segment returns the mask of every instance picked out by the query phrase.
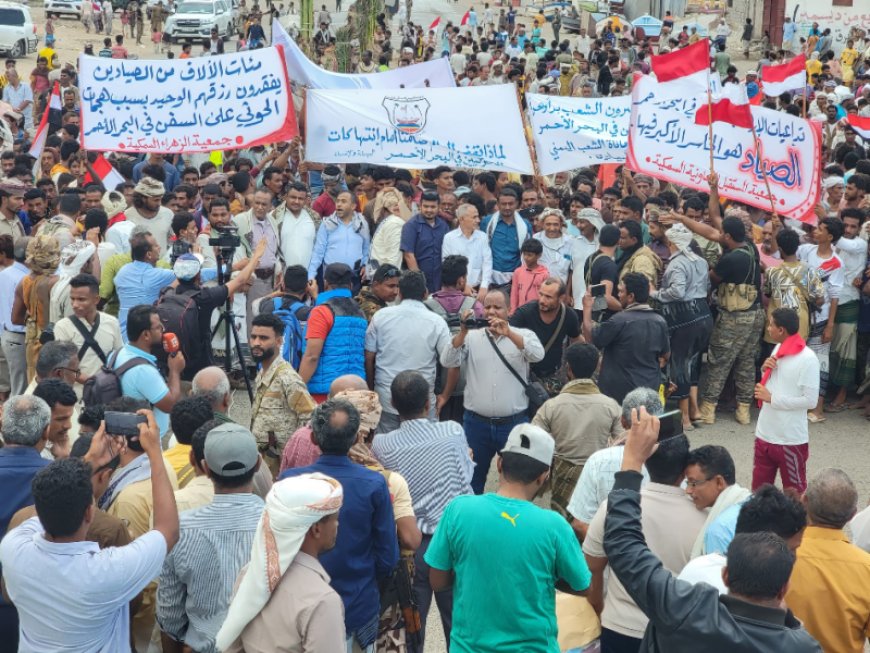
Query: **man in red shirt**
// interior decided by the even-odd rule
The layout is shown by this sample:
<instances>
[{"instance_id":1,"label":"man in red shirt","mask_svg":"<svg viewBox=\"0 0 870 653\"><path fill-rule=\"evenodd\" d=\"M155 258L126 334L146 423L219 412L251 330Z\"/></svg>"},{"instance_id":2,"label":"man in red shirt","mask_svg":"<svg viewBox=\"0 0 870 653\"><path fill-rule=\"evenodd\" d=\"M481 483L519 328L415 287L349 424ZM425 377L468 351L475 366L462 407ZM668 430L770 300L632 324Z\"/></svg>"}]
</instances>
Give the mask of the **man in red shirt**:
<instances>
[{"instance_id":1,"label":"man in red shirt","mask_svg":"<svg viewBox=\"0 0 870 653\"><path fill-rule=\"evenodd\" d=\"M312 209L318 213L323 219L335 213L336 208L335 200L342 189L341 187L342 175L341 171L337 166L329 165L323 169L322 174L323 192L312 204Z\"/></svg>"}]
</instances>

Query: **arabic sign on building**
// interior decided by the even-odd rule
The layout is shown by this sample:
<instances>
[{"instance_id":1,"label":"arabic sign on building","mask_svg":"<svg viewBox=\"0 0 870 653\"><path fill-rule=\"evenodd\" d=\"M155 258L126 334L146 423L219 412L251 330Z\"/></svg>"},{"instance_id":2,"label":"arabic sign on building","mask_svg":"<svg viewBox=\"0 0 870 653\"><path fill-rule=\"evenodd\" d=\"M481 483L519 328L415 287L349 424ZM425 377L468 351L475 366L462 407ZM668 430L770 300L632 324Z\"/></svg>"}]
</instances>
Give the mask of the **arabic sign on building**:
<instances>
[{"instance_id":1,"label":"arabic sign on building","mask_svg":"<svg viewBox=\"0 0 870 653\"><path fill-rule=\"evenodd\" d=\"M298 133L283 56L279 48L271 47L254 51L180 60L122 60L82 56L80 62L82 121L82 144L87 150L180 153L244 148L257 144L291 139Z\"/></svg>"},{"instance_id":2,"label":"arabic sign on building","mask_svg":"<svg viewBox=\"0 0 870 653\"><path fill-rule=\"evenodd\" d=\"M720 121L714 123L713 153L714 167L719 179L719 196L767 210L771 207L765 179L766 176L778 215L799 220L811 219L820 194L821 150L821 132L818 124L785 113L753 106L751 110L761 152L756 147L751 130ZM695 124L695 116L707 103L706 95L687 93L681 98L658 96L656 80L645 77L635 82L633 90L633 106L630 122L627 164L633 170L646 173L656 178L699 190L707 190L710 171L709 127Z\"/></svg>"},{"instance_id":3,"label":"arabic sign on building","mask_svg":"<svg viewBox=\"0 0 870 653\"><path fill-rule=\"evenodd\" d=\"M274 19L273 24L274 44L283 46L286 63L292 82L311 88L337 89L378 88L383 89L456 87L455 79L447 58L441 57L432 60L375 73L361 74L347 74L334 72L322 68L310 60L288 34L278 21Z\"/></svg>"},{"instance_id":4,"label":"arabic sign on building","mask_svg":"<svg viewBox=\"0 0 870 653\"><path fill-rule=\"evenodd\" d=\"M548 174L584 166L605 163L621 163L625 161L632 99L628 96L608 98L587 98L526 94L528 113L541 174Z\"/></svg>"},{"instance_id":5,"label":"arabic sign on building","mask_svg":"<svg viewBox=\"0 0 870 653\"><path fill-rule=\"evenodd\" d=\"M355 163L384 164L396 167L426 169L442 165L524 173L532 173L532 164L513 84L481 87L375 90L311 90L306 97L307 160L320 163Z\"/></svg>"}]
</instances>

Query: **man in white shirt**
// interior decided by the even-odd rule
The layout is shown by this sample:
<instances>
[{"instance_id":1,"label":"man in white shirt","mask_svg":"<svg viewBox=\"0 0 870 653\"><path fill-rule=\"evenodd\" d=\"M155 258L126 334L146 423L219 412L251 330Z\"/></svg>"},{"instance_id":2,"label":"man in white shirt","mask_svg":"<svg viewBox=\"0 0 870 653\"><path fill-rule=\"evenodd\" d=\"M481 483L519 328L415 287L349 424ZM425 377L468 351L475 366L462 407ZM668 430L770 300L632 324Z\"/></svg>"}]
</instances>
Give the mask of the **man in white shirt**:
<instances>
[{"instance_id":1,"label":"man in white shirt","mask_svg":"<svg viewBox=\"0 0 870 653\"><path fill-rule=\"evenodd\" d=\"M492 271L492 254L486 234L479 229L481 219L477 208L470 204L461 204L456 210L458 228L447 233L444 237L442 244L442 261L452 255L458 255L465 256L468 260L468 275L466 281L466 286L477 289L477 298L480 303L484 302L491 281Z\"/></svg>"},{"instance_id":2,"label":"man in white shirt","mask_svg":"<svg viewBox=\"0 0 870 653\"><path fill-rule=\"evenodd\" d=\"M696 509L681 487L689 451L689 442L684 434L660 441L656 451L645 463L651 481L640 491L642 532L649 547L661 561L664 567L674 575L679 574L691 558L691 550L706 518L705 513ZM603 651L638 650L649 619L632 599L614 573L605 578L605 570L609 563L604 546L604 523L607 512L607 502L603 502L590 524L583 545L583 550L593 577L588 596L589 601L601 618L601 643ZM647 397L643 404L660 405L657 391L649 388L640 388L632 391Z\"/></svg>"},{"instance_id":3,"label":"man in white shirt","mask_svg":"<svg viewBox=\"0 0 870 653\"><path fill-rule=\"evenodd\" d=\"M761 487L741 505L734 534L762 532L772 532L784 539L790 550L795 551L801 543L803 531L807 523L806 509L799 500L785 494L774 486L769 484ZM717 552L694 558L683 569L678 578L694 584L704 582L716 588L722 596L727 594L728 590L724 583L722 572L726 566L727 560L725 552Z\"/></svg>"},{"instance_id":4,"label":"man in white shirt","mask_svg":"<svg viewBox=\"0 0 870 653\"><path fill-rule=\"evenodd\" d=\"M819 395L820 365L817 357L798 335L799 319L797 312L789 308L781 308L772 312L768 320L767 333L777 344L771 355L762 365L762 382L756 385L755 396L761 403L761 410L757 419L752 484L753 491L765 483L773 483L779 470L783 488L793 488L802 494L806 489L806 464L808 456L808 431L807 412L815 407Z\"/></svg>"},{"instance_id":5,"label":"man in white shirt","mask_svg":"<svg viewBox=\"0 0 870 653\"><path fill-rule=\"evenodd\" d=\"M95 434L85 459L69 458L55 461L37 474L33 482L33 495L37 514L6 535L0 543L0 553L6 589L19 614L21 639L18 651L76 650L81 651L122 651L130 649L130 602L159 574L165 557L179 539L178 516L167 471L163 465L159 431L151 411L143 411L148 423L139 425L138 440L152 464L150 483L154 509L154 527L126 546L100 550L97 544L85 539L96 510L91 479L93 474L111 462L125 446L125 439L108 437L102 428Z\"/></svg>"},{"instance_id":6,"label":"man in white shirt","mask_svg":"<svg viewBox=\"0 0 870 653\"><path fill-rule=\"evenodd\" d=\"M69 292L73 315L59 320L53 327L56 340L73 342L79 349L79 357L81 376L76 380L82 384L90 377L96 374L112 353L124 346L117 317L96 310L100 300L99 291L99 281L91 274L79 274L69 281Z\"/></svg>"},{"instance_id":7,"label":"man in white shirt","mask_svg":"<svg viewBox=\"0 0 870 653\"><path fill-rule=\"evenodd\" d=\"M504 447L510 432L514 426L528 421L528 398L516 375L528 383L530 364L544 359L544 349L537 335L529 329L511 327L508 322L509 298L504 290L500 288L488 294L484 303L485 316L489 322L488 327L469 330L467 320L475 318L471 309L461 316L460 329L441 355L441 363L446 367L457 367L464 362L466 366L465 412L463 422L468 443L474 453L475 467L471 485L476 494L482 494L492 458ZM513 371L509 370L497 352L497 348Z\"/></svg>"},{"instance_id":8,"label":"man in white shirt","mask_svg":"<svg viewBox=\"0 0 870 653\"><path fill-rule=\"evenodd\" d=\"M588 36L585 28L581 28L579 35L575 38L574 50L582 54L584 59L588 59L592 44L592 39Z\"/></svg>"},{"instance_id":9,"label":"man in white shirt","mask_svg":"<svg viewBox=\"0 0 870 653\"><path fill-rule=\"evenodd\" d=\"M308 211L305 207L305 203L308 196L308 188L300 182L289 183L286 193L284 202L275 209L274 216L276 222L280 223L280 244L286 266L300 265L308 269L320 220L316 213Z\"/></svg>"},{"instance_id":10,"label":"man in white shirt","mask_svg":"<svg viewBox=\"0 0 870 653\"><path fill-rule=\"evenodd\" d=\"M135 225L146 227L158 243L161 252L165 252L168 246L173 214L169 208L162 206L162 199L165 193L164 183L149 177L143 177L134 188L133 195L133 205L124 212L126 219Z\"/></svg>"}]
</instances>

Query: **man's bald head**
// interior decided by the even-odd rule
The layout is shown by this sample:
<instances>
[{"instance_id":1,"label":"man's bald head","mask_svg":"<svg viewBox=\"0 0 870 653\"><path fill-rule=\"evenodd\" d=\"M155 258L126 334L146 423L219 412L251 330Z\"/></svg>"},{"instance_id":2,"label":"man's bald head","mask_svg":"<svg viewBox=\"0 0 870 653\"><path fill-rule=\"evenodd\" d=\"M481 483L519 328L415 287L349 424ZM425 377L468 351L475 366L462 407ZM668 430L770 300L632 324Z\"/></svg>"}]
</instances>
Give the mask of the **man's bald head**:
<instances>
[{"instance_id":1,"label":"man's bald head","mask_svg":"<svg viewBox=\"0 0 870 653\"><path fill-rule=\"evenodd\" d=\"M193 378L191 394L195 396L203 396L207 398L214 410L226 414L229 408L231 391L229 379L224 371L215 365L201 369Z\"/></svg>"},{"instance_id":2,"label":"man's bald head","mask_svg":"<svg viewBox=\"0 0 870 653\"><path fill-rule=\"evenodd\" d=\"M360 390L369 390L368 385L364 379L356 375L349 374L341 376L335 379L330 386L329 393L330 398L343 391Z\"/></svg>"},{"instance_id":3,"label":"man's bald head","mask_svg":"<svg viewBox=\"0 0 870 653\"><path fill-rule=\"evenodd\" d=\"M835 468L824 468L809 483L804 497L809 519L811 525L841 529L849 522L856 513L858 497L856 488L850 478L843 470Z\"/></svg>"}]
</instances>

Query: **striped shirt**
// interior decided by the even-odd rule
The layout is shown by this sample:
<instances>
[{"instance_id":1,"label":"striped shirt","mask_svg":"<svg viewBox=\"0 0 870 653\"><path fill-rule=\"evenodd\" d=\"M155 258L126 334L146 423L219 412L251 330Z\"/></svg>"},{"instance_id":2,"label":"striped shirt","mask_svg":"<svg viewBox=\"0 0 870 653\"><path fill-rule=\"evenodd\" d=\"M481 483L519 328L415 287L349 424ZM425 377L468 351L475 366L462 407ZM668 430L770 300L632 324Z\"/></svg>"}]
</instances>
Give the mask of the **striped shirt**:
<instances>
[{"instance_id":1,"label":"striped shirt","mask_svg":"<svg viewBox=\"0 0 870 653\"><path fill-rule=\"evenodd\" d=\"M166 558L159 581L157 595L157 619L162 631L177 641L182 642L199 653L211 653L216 651L215 638L226 616L236 579L240 571L249 561L253 538L264 507L263 501L254 494L241 493L237 494L217 494L211 504L185 512L180 517L180 539Z\"/></svg>"},{"instance_id":2,"label":"striped shirt","mask_svg":"<svg viewBox=\"0 0 870 653\"><path fill-rule=\"evenodd\" d=\"M419 529L425 534L433 534L447 504L459 495L472 494L470 483L475 465L468 454L468 444L462 427L456 421L432 422L424 418L402 421L397 431L376 435L372 444L373 453L386 468L402 475L408 484Z\"/></svg>"}]
</instances>

